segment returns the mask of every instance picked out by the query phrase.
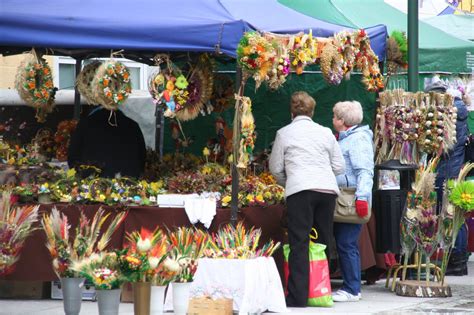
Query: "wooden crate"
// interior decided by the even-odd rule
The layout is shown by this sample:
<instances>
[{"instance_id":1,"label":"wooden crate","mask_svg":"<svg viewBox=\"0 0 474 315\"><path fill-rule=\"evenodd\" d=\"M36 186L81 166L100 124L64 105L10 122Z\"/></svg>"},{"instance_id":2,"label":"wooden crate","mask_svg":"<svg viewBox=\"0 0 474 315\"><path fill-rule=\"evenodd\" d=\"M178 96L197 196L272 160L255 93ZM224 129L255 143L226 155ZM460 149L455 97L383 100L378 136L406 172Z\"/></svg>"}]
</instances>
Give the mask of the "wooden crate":
<instances>
[{"instance_id":1,"label":"wooden crate","mask_svg":"<svg viewBox=\"0 0 474 315\"><path fill-rule=\"evenodd\" d=\"M206 296L207 297L199 297L190 299L188 310L188 315L233 315L233 300L224 298L220 299L215 299L215 300L210 297Z\"/></svg>"}]
</instances>

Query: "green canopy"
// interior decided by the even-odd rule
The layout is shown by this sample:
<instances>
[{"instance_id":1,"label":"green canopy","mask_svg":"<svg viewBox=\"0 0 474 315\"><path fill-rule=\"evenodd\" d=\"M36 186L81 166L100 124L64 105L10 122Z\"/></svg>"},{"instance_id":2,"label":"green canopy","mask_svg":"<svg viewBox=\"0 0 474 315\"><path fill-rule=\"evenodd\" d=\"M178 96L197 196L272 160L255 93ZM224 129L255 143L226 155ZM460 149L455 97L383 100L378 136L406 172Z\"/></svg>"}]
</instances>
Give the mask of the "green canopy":
<instances>
[{"instance_id":1,"label":"green canopy","mask_svg":"<svg viewBox=\"0 0 474 315\"><path fill-rule=\"evenodd\" d=\"M381 0L277 0L281 3L297 11L318 19L351 27L355 27L364 28L371 25L382 24L386 25L389 33L394 30L407 31L407 15ZM444 32L439 29L420 21L419 26L419 71L440 72L471 73L471 66L467 62L467 55L474 55L474 43L453 36Z\"/></svg>"},{"instance_id":2,"label":"green canopy","mask_svg":"<svg viewBox=\"0 0 474 315\"><path fill-rule=\"evenodd\" d=\"M474 15L465 15L449 14L445 15L437 16L425 19L424 21L432 26L437 28L453 36L466 40L474 41Z\"/></svg>"}]
</instances>

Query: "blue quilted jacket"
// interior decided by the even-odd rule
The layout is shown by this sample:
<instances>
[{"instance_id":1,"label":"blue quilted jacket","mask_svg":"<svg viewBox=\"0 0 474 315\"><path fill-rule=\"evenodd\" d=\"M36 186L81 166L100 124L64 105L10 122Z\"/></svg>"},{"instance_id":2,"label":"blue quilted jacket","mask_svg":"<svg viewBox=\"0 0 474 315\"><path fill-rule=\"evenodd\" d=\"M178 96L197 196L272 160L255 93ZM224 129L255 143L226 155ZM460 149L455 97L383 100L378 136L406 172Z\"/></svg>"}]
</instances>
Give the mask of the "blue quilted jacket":
<instances>
[{"instance_id":1,"label":"blue quilted jacket","mask_svg":"<svg viewBox=\"0 0 474 315\"><path fill-rule=\"evenodd\" d=\"M354 126L347 130L339 133L339 137L338 141L345 161L345 174L336 176L339 187L356 187L356 198L364 200L371 201L373 181L374 171L374 159L373 134L368 126Z\"/></svg>"}]
</instances>

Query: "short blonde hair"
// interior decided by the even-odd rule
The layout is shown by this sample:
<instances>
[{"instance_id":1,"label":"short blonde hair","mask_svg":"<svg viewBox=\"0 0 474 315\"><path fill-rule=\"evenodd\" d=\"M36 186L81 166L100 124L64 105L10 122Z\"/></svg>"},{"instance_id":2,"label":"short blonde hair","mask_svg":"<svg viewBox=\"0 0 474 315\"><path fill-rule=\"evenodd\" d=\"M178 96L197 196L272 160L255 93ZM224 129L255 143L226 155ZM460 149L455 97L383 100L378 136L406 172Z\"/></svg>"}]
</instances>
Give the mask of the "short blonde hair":
<instances>
[{"instance_id":1,"label":"short blonde hair","mask_svg":"<svg viewBox=\"0 0 474 315\"><path fill-rule=\"evenodd\" d=\"M349 127L356 125L361 123L363 119L363 111L360 102L356 101L346 101L342 102L339 102L334 105L333 112L336 118L344 120L344 124Z\"/></svg>"},{"instance_id":2,"label":"short blonde hair","mask_svg":"<svg viewBox=\"0 0 474 315\"><path fill-rule=\"evenodd\" d=\"M314 113L314 110L316 103L313 97L312 97L307 93L303 91L298 91L293 93L291 97L290 106L290 110L294 117L301 115L312 117Z\"/></svg>"}]
</instances>

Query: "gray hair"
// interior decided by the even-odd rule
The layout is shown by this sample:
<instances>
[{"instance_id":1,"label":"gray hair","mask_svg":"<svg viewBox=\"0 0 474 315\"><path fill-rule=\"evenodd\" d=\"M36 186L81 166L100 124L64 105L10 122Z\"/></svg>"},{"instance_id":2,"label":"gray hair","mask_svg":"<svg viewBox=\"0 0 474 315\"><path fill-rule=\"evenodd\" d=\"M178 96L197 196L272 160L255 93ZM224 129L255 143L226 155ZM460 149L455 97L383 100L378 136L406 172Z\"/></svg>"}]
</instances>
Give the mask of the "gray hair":
<instances>
[{"instance_id":1,"label":"gray hair","mask_svg":"<svg viewBox=\"0 0 474 315\"><path fill-rule=\"evenodd\" d=\"M363 111L360 102L356 101L345 101L343 102L339 102L334 105L333 112L336 117L343 120L345 125L350 127L361 123L363 119Z\"/></svg>"}]
</instances>

